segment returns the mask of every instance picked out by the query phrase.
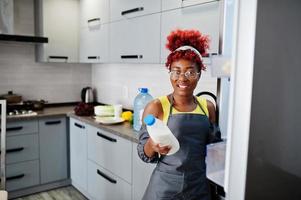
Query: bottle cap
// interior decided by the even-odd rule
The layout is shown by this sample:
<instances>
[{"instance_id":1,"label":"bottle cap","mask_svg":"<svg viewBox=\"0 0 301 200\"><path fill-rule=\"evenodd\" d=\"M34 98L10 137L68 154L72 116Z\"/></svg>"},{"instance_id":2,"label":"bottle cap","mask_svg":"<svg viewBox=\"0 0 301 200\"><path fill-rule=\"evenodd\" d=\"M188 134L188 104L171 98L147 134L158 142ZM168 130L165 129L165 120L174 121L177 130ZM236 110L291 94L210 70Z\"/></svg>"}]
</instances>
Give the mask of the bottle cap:
<instances>
[{"instance_id":1,"label":"bottle cap","mask_svg":"<svg viewBox=\"0 0 301 200\"><path fill-rule=\"evenodd\" d=\"M155 122L155 117L151 114L147 115L144 119L144 122L145 124L150 126L154 124Z\"/></svg>"},{"instance_id":2,"label":"bottle cap","mask_svg":"<svg viewBox=\"0 0 301 200\"><path fill-rule=\"evenodd\" d=\"M148 93L148 88L139 88L139 91L142 93Z\"/></svg>"}]
</instances>

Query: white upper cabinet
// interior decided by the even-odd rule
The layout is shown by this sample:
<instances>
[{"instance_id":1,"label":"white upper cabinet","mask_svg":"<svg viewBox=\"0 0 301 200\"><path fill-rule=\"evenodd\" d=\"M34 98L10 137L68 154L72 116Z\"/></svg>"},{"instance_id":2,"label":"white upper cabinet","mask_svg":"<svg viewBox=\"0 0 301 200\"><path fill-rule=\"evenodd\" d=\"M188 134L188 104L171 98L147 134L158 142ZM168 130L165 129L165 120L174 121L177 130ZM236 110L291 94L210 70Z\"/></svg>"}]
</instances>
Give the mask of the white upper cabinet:
<instances>
[{"instance_id":1,"label":"white upper cabinet","mask_svg":"<svg viewBox=\"0 0 301 200\"><path fill-rule=\"evenodd\" d=\"M108 29L109 25L107 24L100 24L96 25L89 25L91 26L81 28L80 39L80 62L83 63L104 63L108 62L109 56L109 39L108 41L109 35Z\"/></svg>"},{"instance_id":2,"label":"white upper cabinet","mask_svg":"<svg viewBox=\"0 0 301 200\"><path fill-rule=\"evenodd\" d=\"M209 53L218 53L220 16L219 11L219 2L213 2L211 3L205 4L172 10L162 13L161 36L162 40L161 41L161 61L162 63L166 62L167 55L170 53L166 48L165 45L167 41L167 37L170 33L172 31L178 28L183 29L197 29L202 33L209 36L211 41L210 46ZM161 1L164 2L165 0Z\"/></svg>"},{"instance_id":3,"label":"white upper cabinet","mask_svg":"<svg viewBox=\"0 0 301 200\"><path fill-rule=\"evenodd\" d=\"M114 21L119 20L130 18L144 15L154 13L160 12L161 10L161 0L110 0L110 21Z\"/></svg>"},{"instance_id":4,"label":"white upper cabinet","mask_svg":"<svg viewBox=\"0 0 301 200\"><path fill-rule=\"evenodd\" d=\"M49 39L48 43L39 45L37 53L37 60L43 62L58 62L75 63L79 61L79 51L78 53L79 45L79 10L79 1L75 0L38 0L37 7L38 17L39 23L37 23L38 28L37 29L39 33L38 34L48 38Z\"/></svg>"},{"instance_id":5,"label":"white upper cabinet","mask_svg":"<svg viewBox=\"0 0 301 200\"><path fill-rule=\"evenodd\" d=\"M173 9L186 7L195 5L200 4L205 4L215 2L220 0L162 0L162 11L170 10Z\"/></svg>"},{"instance_id":6,"label":"white upper cabinet","mask_svg":"<svg viewBox=\"0 0 301 200\"><path fill-rule=\"evenodd\" d=\"M161 13L156 14L148 15L120 21L112 23L110 23L110 63L160 63L160 19Z\"/></svg>"},{"instance_id":7,"label":"white upper cabinet","mask_svg":"<svg viewBox=\"0 0 301 200\"><path fill-rule=\"evenodd\" d=\"M87 27L90 25L102 24L110 22L109 21L109 0L80 0L80 27Z\"/></svg>"}]
</instances>

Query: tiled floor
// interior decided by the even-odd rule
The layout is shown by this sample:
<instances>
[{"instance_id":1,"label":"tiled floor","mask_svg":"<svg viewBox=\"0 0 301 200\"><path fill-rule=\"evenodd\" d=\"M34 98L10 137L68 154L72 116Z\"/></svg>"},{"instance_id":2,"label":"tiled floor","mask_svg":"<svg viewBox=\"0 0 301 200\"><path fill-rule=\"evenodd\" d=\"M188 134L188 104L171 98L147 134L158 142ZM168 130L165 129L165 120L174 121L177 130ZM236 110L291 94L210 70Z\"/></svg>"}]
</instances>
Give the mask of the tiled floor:
<instances>
[{"instance_id":1,"label":"tiled floor","mask_svg":"<svg viewBox=\"0 0 301 200\"><path fill-rule=\"evenodd\" d=\"M65 187L52 190L45 192L39 193L32 195L19 198L13 200L87 200L87 198L86 198L73 187L71 186L67 186L69 187Z\"/></svg>"}]
</instances>

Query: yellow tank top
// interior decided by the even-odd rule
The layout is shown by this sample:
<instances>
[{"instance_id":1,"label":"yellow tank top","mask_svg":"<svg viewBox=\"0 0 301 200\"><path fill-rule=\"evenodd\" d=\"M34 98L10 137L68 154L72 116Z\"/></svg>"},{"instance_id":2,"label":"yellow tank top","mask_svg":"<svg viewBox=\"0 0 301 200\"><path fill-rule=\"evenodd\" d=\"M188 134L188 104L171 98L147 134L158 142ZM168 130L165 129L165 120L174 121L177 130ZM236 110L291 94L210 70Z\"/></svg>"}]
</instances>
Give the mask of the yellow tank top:
<instances>
[{"instance_id":1,"label":"yellow tank top","mask_svg":"<svg viewBox=\"0 0 301 200\"><path fill-rule=\"evenodd\" d=\"M207 107L207 101L205 98L201 97L197 97L197 100L202 107L202 110L199 105L198 107L197 105L196 109L190 112L181 112L177 110L174 108L172 108L172 113L174 114L185 113L189 113L200 114L205 115L209 117L209 113ZM167 97L168 96L162 96L158 98L161 103L163 111L163 122L166 123L167 123L168 118L170 114L170 103ZM203 111L204 109L204 113Z\"/></svg>"}]
</instances>

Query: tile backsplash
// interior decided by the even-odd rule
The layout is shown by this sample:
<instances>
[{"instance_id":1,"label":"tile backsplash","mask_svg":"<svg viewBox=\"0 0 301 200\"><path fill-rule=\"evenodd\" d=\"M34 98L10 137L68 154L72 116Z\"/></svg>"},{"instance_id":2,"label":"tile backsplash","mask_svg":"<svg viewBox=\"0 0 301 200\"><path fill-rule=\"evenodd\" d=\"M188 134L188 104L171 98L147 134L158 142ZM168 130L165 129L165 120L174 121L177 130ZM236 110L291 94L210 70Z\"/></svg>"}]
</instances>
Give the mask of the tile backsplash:
<instances>
[{"instance_id":1,"label":"tile backsplash","mask_svg":"<svg viewBox=\"0 0 301 200\"><path fill-rule=\"evenodd\" d=\"M55 63L35 63L35 46L32 44L4 43L0 43L0 94L3 94L12 89L14 93L22 95L23 99L27 100L32 99L46 99L49 103L70 102L80 101L80 93L82 88L91 85L91 64L77 64Z\"/></svg>"},{"instance_id":2,"label":"tile backsplash","mask_svg":"<svg viewBox=\"0 0 301 200\"><path fill-rule=\"evenodd\" d=\"M163 65L157 64L92 64L92 85L95 89L97 94L97 101L110 104L122 104L126 108L133 109L133 103L134 99L138 93L138 88L142 87L146 87L150 89L150 94L154 97L156 97L168 94L172 92L172 88L171 84L169 80L169 75L167 69ZM212 78L209 67L207 71L202 73L202 76L195 91L197 93L201 91L209 91L216 93L217 82L217 78Z\"/></svg>"}]
</instances>

